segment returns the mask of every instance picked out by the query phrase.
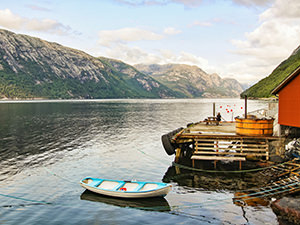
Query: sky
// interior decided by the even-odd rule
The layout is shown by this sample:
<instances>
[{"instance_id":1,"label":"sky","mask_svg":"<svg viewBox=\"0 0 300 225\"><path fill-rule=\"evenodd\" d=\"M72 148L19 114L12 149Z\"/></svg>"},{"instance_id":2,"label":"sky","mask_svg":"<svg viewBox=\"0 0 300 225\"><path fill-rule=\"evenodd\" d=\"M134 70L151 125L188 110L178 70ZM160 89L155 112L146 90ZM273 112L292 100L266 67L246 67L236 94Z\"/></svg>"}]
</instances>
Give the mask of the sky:
<instances>
[{"instance_id":1,"label":"sky","mask_svg":"<svg viewBox=\"0 0 300 225\"><path fill-rule=\"evenodd\" d=\"M0 0L0 28L9 30L16 33L25 34L73 48L81 50L96 57L101 56L120 60L131 65L143 63L148 64L164 64L171 63L196 65L208 73L217 73L223 78L233 78L244 84L252 85L267 76L300 45L300 0L294 0Z\"/></svg>"}]
</instances>

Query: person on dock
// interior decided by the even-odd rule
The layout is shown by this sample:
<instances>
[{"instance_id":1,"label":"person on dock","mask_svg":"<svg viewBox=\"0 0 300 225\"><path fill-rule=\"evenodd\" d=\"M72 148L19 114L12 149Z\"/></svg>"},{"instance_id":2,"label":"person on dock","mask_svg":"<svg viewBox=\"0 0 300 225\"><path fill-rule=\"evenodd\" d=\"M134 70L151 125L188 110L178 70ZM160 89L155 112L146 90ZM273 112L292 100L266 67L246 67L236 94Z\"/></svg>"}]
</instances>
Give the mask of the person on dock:
<instances>
[{"instance_id":1,"label":"person on dock","mask_svg":"<svg viewBox=\"0 0 300 225\"><path fill-rule=\"evenodd\" d=\"M221 120L221 115L219 111L216 117L216 121L217 119L216 125L220 125L219 124Z\"/></svg>"}]
</instances>

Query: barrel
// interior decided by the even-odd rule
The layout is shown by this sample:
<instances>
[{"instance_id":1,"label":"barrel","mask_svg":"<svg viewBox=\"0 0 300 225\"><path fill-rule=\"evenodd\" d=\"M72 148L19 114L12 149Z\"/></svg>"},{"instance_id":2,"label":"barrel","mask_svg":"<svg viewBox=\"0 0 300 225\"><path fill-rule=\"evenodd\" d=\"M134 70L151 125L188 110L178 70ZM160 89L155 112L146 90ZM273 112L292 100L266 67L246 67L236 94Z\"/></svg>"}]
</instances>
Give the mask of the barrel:
<instances>
[{"instance_id":1,"label":"barrel","mask_svg":"<svg viewBox=\"0 0 300 225\"><path fill-rule=\"evenodd\" d=\"M274 119L273 118L269 119L265 119L247 118L237 118L239 117L235 118L236 124L236 134L248 136L272 136L273 134L273 123Z\"/></svg>"}]
</instances>

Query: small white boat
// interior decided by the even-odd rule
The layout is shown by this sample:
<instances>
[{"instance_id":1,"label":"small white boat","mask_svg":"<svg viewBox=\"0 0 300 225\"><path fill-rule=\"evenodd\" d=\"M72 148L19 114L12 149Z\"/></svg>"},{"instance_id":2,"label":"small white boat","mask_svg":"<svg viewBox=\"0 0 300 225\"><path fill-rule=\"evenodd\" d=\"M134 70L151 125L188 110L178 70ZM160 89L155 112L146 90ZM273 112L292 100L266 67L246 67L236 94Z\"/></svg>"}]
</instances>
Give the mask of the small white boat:
<instances>
[{"instance_id":1,"label":"small white boat","mask_svg":"<svg viewBox=\"0 0 300 225\"><path fill-rule=\"evenodd\" d=\"M81 186L85 188L90 191L100 194L113 197L128 198L141 198L158 197L162 197L166 196L172 187L170 184L157 182L151 182L129 181L124 181L105 179L101 179L97 178L87 177L80 181Z\"/></svg>"}]
</instances>

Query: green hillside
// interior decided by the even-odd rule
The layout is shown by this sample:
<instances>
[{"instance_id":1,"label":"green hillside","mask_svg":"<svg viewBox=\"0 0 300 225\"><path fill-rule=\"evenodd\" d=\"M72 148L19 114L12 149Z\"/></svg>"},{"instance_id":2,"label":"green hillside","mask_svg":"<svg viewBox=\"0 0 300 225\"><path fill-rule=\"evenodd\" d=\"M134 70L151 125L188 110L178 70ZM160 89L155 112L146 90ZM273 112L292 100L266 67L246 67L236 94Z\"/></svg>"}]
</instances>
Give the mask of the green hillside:
<instances>
[{"instance_id":1,"label":"green hillside","mask_svg":"<svg viewBox=\"0 0 300 225\"><path fill-rule=\"evenodd\" d=\"M242 99L246 94L248 97L255 98L267 98L272 96L271 92L275 88L288 76L298 67L300 66L300 51L298 47L289 58L284 61L277 67L275 69L269 76L261 80L257 83L241 93L241 95Z\"/></svg>"}]
</instances>

